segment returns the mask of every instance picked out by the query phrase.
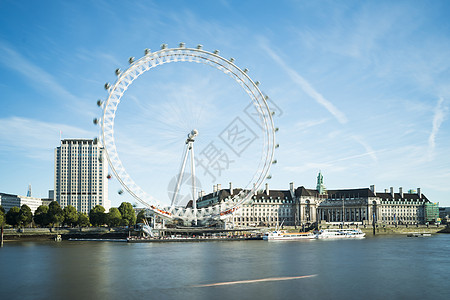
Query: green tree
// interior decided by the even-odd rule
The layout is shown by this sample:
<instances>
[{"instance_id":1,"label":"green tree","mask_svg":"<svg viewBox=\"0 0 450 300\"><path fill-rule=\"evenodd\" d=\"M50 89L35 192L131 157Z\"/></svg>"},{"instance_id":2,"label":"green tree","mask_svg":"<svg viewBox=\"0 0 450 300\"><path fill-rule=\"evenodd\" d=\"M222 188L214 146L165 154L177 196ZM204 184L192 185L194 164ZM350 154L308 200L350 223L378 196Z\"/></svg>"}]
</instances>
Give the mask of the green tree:
<instances>
[{"instance_id":1,"label":"green tree","mask_svg":"<svg viewBox=\"0 0 450 300\"><path fill-rule=\"evenodd\" d=\"M89 217L84 213L80 212L78 212L78 218L77 225L81 227L86 227L90 225Z\"/></svg>"},{"instance_id":2,"label":"green tree","mask_svg":"<svg viewBox=\"0 0 450 300\"><path fill-rule=\"evenodd\" d=\"M107 215L107 223L109 227L115 227L120 225L122 220L122 217L120 212L117 208L113 207L111 208L110 208L109 212Z\"/></svg>"},{"instance_id":3,"label":"green tree","mask_svg":"<svg viewBox=\"0 0 450 300\"><path fill-rule=\"evenodd\" d=\"M64 215L63 211L58 202L54 201L52 201L49 205L48 216L50 224L52 224L52 226L57 226L61 224L64 220Z\"/></svg>"},{"instance_id":4,"label":"green tree","mask_svg":"<svg viewBox=\"0 0 450 300\"><path fill-rule=\"evenodd\" d=\"M20 208L15 206L14 206L7 212L6 217L6 223L12 226L16 226L19 224L18 219Z\"/></svg>"},{"instance_id":5,"label":"green tree","mask_svg":"<svg viewBox=\"0 0 450 300\"><path fill-rule=\"evenodd\" d=\"M146 219L145 214L145 210L141 210L138 214L136 218L136 223L144 223L144 219Z\"/></svg>"},{"instance_id":6,"label":"green tree","mask_svg":"<svg viewBox=\"0 0 450 300\"><path fill-rule=\"evenodd\" d=\"M104 207L103 207L100 205L96 205L89 213L89 217L90 223L94 226L98 226L102 225L106 223L106 215Z\"/></svg>"},{"instance_id":7,"label":"green tree","mask_svg":"<svg viewBox=\"0 0 450 300\"><path fill-rule=\"evenodd\" d=\"M64 219L64 223L67 225L70 225L72 228L76 223L77 225L78 217L78 216L76 208L71 205L67 205L63 210Z\"/></svg>"},{"instance_id":8,"label":"green tree","mask_svg":"<svg viewBox=\"0 0 450 300\"><path fill-rule=\"evenodd\" d=\"M0 204L0 227L3 227L6 223L6 214L4 209Z\"/></svg>"},{"instance_id":9,"label":"green tree","mask_svg":"<svg viewBox=\"0 0 450 300\"><path fill-rule=\"evenodd\" d=\"M4 225L6 222L6 217L4 211L3 211L0 209L0 227ZM0 206L1 209L2 207Z\"/></svg>"},{"instance_id":10,"label":"green tree","mask_svg":"<svg viewBox=\"0 0 450 300\"><path fill-rule=\"evenodd\" d=\"M135 212L130 202L122 202L120 206L119 205L119 210L122 216L122 224L125 225L130 226L135 224L136 222L136 217Z\"/></svg>"},{"instance_id":11,"label":"green tree","mask_svg":"<svg viewBox=\"0 0 450 300\"><path fill-rule=\"evenodd\" d=\"M48 226L50 222L48 214L49 207L45 205L40 205L35 212L34 218L34 222L38 225L42 227Z\"/></svg>"},{"instance_id":12,"label":"green tree","mask_svg":"<svg viewBox=\"0 0 450 300\"><path fill-rule=\"evenodd\" d=\"M19 211L18 218L18 222L20 226L25 226L29 225L32 221L33 219L33 215L31 210L30 207L25 204L23 205L22 205Z\"/></svg>"}]
</instances>

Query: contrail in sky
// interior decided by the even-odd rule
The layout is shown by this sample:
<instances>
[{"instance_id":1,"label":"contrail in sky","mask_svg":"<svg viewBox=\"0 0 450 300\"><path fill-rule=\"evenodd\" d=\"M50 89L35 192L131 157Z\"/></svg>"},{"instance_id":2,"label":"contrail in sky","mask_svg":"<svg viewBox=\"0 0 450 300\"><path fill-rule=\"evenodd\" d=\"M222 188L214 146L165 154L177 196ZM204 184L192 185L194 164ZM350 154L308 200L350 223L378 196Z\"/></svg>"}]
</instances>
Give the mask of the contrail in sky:
<instances>
[{"instance_id":1,"label":"contrail in sky","mask_svg":"<svg viewBox=\"0 0 450 300\"><path fill-rule=\"evenodd\" d=\"M444 99L440 98L435 109L432 125L432 130L429 136L428 142L429 146L429 152L431 156L435 148L435 140L441 125L444 120L447 113L448 109L449 108L444 105Z\"/></svg>"},{"instance_id":2,"label":"contrail in sky","mask_svg":"<svg viewBox=\"0 0 450 300\"><path fill-rule=\"evenodd\" d=\"M262 46L272 58L274 60L284 69L294 82L298 84L306 94L307 94L332 114L341 124L345 124L348 120L344 113L343 113L330 102L326 99L317 91L314 88L310 83L287 64L283 61L279 55L278 55L264 43L262 43Z\"/></svg>"}]
</instances>

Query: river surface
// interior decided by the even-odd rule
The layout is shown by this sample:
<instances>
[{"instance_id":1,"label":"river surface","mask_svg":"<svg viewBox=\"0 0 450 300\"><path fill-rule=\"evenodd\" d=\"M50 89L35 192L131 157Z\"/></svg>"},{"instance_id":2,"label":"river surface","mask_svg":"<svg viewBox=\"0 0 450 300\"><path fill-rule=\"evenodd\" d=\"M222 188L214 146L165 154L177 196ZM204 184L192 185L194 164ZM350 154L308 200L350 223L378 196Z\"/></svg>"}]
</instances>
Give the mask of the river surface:
<instances>
[{"instance_id":1,"label":"river surface","mask_svg":"<svg viewBox=\"0 0 450 300\"><path fill-rule=\"evenodd\" d=\"M404 235L371 237L361 240L322 240L277 242L255 241L163 243L84 242L76 241L50 242L8 242L0 251L0 299L447 299L450 295L450 234L438 234L431 237L413 238Z\"/></svg>"}]
</instances>

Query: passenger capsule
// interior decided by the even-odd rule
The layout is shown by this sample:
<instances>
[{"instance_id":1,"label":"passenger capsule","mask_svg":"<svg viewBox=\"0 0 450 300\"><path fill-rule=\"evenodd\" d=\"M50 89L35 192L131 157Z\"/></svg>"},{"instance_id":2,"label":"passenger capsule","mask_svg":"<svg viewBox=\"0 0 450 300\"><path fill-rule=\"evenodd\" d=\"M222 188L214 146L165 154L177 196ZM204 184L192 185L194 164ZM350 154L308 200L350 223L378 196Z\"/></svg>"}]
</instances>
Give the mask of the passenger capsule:
<instances>
[{"instance_id":1,"label":"passenger capsule","mask_svg":"<svg viewBox=\"0 0 450 300\"><path fill-rule=\"evenodd\" d=\"M98 125L99 121L96 117L95 119L94 117L93 122L95 125Z\"/></svg>"},{"instance_id":2,"label":"passenger capsule","mask_svg":"<svg viewBox=\"0 0 450 300\"><path fill-rule=\"evenodd\" d=\"M100 100L97 100L97 106L100 107L101 107L103 103L102 100L98 99Z\"/></svg>"},{"instance_id":3,"label":"passenger capsule","mask_svg":"<svg viewBox=\"0 0 450 300\"><path fill-rule=\"evenodd\" d=\"M115 71L115 73L118 77L121 73L121 72L120 68L117 68Z\"/></svg>"},{"instance_id":4,"label":"passenger capsule","mask_svg":"<svg viewBox=\"0 0 450 300\"><path fill-rule=\"evenodd\" d=\"M111 86L110 83L105 83L104 88L107 90L109 90Z\"/></svg>"},{"instance_id":5,"label":"passenger capsule","mask_svg":"<svg viewBox=\"0 0 450 300\"><path fill-rule=\"evenodd\" d=\"M181 42L179 45L179 48L185 48L185 43Z\"/></svg>"},{"instance_id":6,"label":"passenger capsule","mask_svg":"<svg viewBox=\"0 0 450 300\"><path fill-rule=\"evenodd\" d=\"M197 45L197 49L199 49L199 50L203 48L203 45L199 44Z\"/></svg>"},{"instance_id":7,"label":"passenger capsule","mask_svg":"<svg viewBox=\"0 0 450 300\"><path fill-rule=\"evenodd\" d=\"M129 64L133 64L135 60L135 58L134 57L130 57L128 60Z\"/></svg>"},{"instance_id":8,"label":"passenger capsule","mask_svg":"<svg viewBox=\"0 0 450 300\"><path fill-rule=\"evenodd\" d=\"M219 50L214 50L214 52L213 53L217 55L219 54Z\"/></svg>"},{"instance_id":9,"label":"passenger capsule","mask_svg":"<svg viewBox=\"0 0 450 300\"><path fill-rule=\"evenodd\" d=\"M161 47L162 50L167 49L168 44L167 46L167 44L162 44Z\"/></svg>"},{"instance_id":10,"label":"passenger capsule","mask_svg":"<svg viewBox=\"0 0 450 300\"><path fill-rule=\"evenodd\" d=\"M151 50L147 48L144 50L145 55L147 55L151 54Z\"/></svg>"}]
</instances>

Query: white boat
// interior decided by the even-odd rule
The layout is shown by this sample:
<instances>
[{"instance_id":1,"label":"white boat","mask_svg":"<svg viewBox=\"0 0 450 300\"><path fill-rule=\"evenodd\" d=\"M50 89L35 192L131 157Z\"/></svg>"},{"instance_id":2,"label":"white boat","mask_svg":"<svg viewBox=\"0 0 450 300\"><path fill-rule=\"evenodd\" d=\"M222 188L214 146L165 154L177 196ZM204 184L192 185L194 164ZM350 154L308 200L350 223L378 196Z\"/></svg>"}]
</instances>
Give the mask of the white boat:
<instances>
[{"instance_id":1,"label":"white boat","mask_svg":"<svg viewBox=\"0 0 450 300\"><path fill-rule=\"evenodd\" d=\"M432 235L429 233L411 233L407 234L407 237L429 237Z\"/></svg>"},{"instance_id":2,"label":"white boat","mask_svg":"<svg viewBox=\"0 0 450 300\"><path fill-rule=\"evenodd\" d=\"M320 231L317 235L318 239L360 239L365 237L365 233L363 232L359 229L325 229Z\"/></svg>"},{"instance_id":3,"label":"white boat","mask_svg":"<svg viewBox=\"0 0 450 300\"><path fill-rule=\"evenodd\" d=\"M311 232L291 233L285 231L281 231L277 230L276 231L265 233L264 237L263 235L263 240L269 240L267 241L274 240L300 240L311 239L315 239L317 238L316 234L315 234Z\"/></svg>"}]
</instances>

